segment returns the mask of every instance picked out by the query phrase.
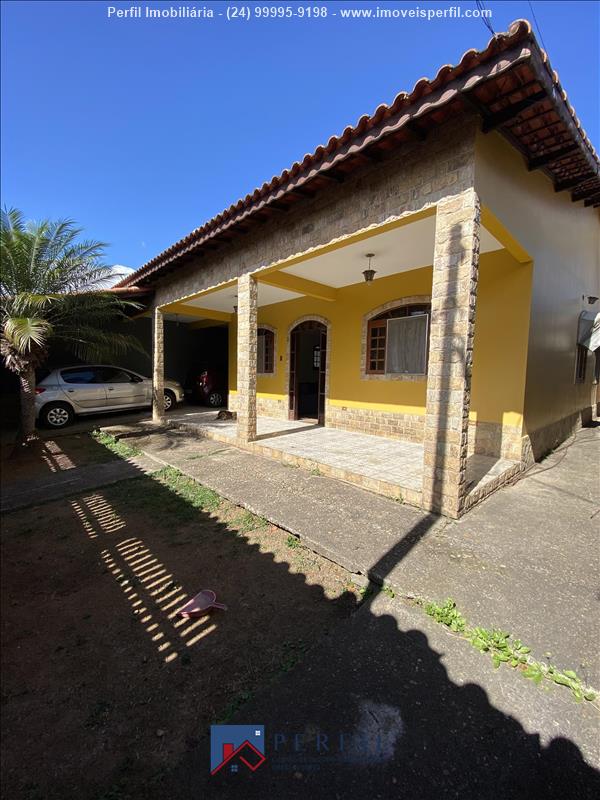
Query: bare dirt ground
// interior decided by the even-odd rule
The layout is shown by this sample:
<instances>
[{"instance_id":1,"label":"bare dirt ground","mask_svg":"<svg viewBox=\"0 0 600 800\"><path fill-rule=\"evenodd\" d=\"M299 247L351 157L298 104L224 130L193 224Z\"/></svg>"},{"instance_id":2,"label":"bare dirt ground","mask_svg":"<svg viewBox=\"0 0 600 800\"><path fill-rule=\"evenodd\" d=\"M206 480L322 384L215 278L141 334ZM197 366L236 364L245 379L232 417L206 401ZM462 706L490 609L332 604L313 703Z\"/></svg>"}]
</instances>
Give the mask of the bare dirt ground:
<instances>
[{"instance_id":1,"label":"bare dirt ground","mask_svg":"<svg viewBox=\"0 0 600 800\"><path fill-rule=\"evenodd\" d=\"M2 706L4 795L12 800L52 800L56 799L131 800L160 795L161 777L206 735L211 722L225 721L255 692L310 655L311 644L351 613L361 599L346 571L300 546L295 538L227 502L169 468L160 473L5 515L2 534L2 669ZM212 588L229 608L193 621L181 618L176 611L201 588ZM85 435L60 439L61 454L79 465L114 456ZM31 469L40 474L49 469L40 454L33 456Z\"/></svg>"},{"instance_id":2,"label":"bare dirt ground","mask_svg":"<svg viewBox=\"0 0 600 800\"><path fill-rule=\"evenodd\" d=\"M43 478L50 478L58 473L85 466L117 459L118 457L105 447L98 446L87 432L67 437L63 436L52 438L40 439L15 454L13 443L2 445L2 491L10 491L12 486L23 481L34 481Z\"/></svg>"}]
</instances>

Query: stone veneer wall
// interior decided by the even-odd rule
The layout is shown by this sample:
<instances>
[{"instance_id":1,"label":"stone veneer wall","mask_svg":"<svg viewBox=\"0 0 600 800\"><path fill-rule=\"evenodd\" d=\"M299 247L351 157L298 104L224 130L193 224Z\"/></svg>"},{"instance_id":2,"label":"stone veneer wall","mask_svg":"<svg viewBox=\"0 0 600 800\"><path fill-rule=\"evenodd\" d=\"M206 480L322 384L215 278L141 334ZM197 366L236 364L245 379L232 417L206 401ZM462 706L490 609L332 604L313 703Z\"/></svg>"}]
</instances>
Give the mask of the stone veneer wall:
<instances>
[{"instance_id":1,"label":"stone veneer wall","mask_svg":"<svg viewBox=\"0 0 600 800\"><path fill-rule=\"evenodd\" d=\"M498 457L505 459L521 461L523 452L523 436L521 427L511 426L482 421L470 421L468 429L468 454L478 454Z\"/></svg>"},{"instance_id":2,"label":"stone veneer wall","mask_svg":"<svg viewBox=\"0 0 600 800\"><path fill-rule=\"evenodd\" d=\"M258 289L256 280L247 274L239 278L238 285L237 366L237 422L238 436L242 442L252 441L256 436L257 419L256 396L257 366L257 299Z\"/></svg>"},{"instance_id":3,"label":"stone veneer wall","mask_svg":"<svg viewBox=\"0 0 600 800\"><path fill-rule=\"evenodd\" d=\"M599 418L597 403L584 407L578 411L551 424L530 433L527 437L529 458L524 460L532 463L539 460L584 426Z\"/></svg>"},{"instance_id":4,"label":"stone veneer wall","mask_svg":"<svg viewBox=\"0 0 600 800\"><path fill-rule=\"evenodd\" d=\"M407 142L392 156L380 163L357 170L340 185L332 185L329 190L298 204L294 209L233 242L229 246L201 258L159 280L156 290L155 304L160 305L175 301L213 286L361 231L435 205L442 198L459 193L475 184L475 143L477 120L474 114L464 116L433 130L425 141Z\"/></svg>"},{"instance_id":5,"label":"stone veneer wall","mask_svg":"<svg viewBox=\"0 0 600 800\"><path fill-rule=\"evenodd\" d=\"M424 415L413 415L362 408L334 405L327 401L326 405L325 420L325 426L338 429L382 436L389 438L413 442L422 442L424 435Z\"/></svg>"},{"instance_id":6,"label":"stone veneer wall","mask_svg":"<svg viewBox=\"0 0 600 800\"><path fill-rule=\"evenodd\" d=\"M478 277L480 228L480 202L474 189L467 189L458 196L444 199L437 206L433 271L432 302L426 414L424 440L423 507L455 518L462 514L467 493L466 472L474 331Z\"/></svg>"}]
</instances>

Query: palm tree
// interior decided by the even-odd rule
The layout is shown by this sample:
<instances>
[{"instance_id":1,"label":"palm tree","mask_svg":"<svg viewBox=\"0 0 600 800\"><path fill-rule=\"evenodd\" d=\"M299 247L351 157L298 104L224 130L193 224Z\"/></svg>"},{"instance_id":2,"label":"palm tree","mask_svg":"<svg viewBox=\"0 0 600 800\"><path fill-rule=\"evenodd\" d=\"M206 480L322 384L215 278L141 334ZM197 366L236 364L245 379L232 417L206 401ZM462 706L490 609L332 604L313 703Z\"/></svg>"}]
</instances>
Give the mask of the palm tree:
<instances>
[{"instance_id":1,"label":"palm tree","mask_svg":"<svg viewBox=\"0 0 600 800\"><path fill-rule=\"evenodd\" d=\"M35 437L35 369L43 364L53 343L63 342L80 360L94 360L132 348L143 350L135 337L110 332L109 324L116 319L125 318L127 309L138 305L124 300L105 289L114 276L109 266L103 263L105 245L100 242L79 240L81 230L70 220L31 222L26 223L21 212L15 209L1 211L0 234L0 274L1 330L0 351L6 367L18 376L21 402L21 441L25 443Z\"/></svg>"}]
</instances>

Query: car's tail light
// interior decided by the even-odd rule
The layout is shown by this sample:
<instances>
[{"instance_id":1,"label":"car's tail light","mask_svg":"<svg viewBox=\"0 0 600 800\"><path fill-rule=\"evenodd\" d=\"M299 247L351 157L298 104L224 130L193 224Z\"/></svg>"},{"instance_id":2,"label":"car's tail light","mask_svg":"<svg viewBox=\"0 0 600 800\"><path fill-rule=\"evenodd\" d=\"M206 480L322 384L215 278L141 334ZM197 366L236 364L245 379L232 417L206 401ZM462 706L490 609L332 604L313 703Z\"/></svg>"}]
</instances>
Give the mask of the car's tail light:
<instances>
[{"instance_id":1,"label":"car's tail light","mask_svg":"<svg viewBox=\"0 0 600 800\"><path fill-rule=\"evenodd\" d=\"M35 390L35 394L37 395L41 394L47 390L43 387L36 387Z\"/></svg>"}]
</instances>

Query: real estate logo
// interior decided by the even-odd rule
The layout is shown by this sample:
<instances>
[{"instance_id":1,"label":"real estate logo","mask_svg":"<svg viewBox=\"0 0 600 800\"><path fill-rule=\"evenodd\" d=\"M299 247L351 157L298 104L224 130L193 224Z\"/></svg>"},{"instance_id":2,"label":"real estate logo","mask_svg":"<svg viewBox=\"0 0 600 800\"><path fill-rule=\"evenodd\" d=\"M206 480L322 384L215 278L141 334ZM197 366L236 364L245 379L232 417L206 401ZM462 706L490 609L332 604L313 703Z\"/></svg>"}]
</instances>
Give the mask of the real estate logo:
<instances>
[{"instance_id":1,"label":"real estate logo","mask_svg":"<svg viewBox=\"0 0 600 800\"><path fill-rule=\"evenodd\" d=\"M265 761L264 725L211 725L210 760L211 775L214 775L223 769L234 774L247 769L254 773Z\"/></svg>"}]
</instances>

